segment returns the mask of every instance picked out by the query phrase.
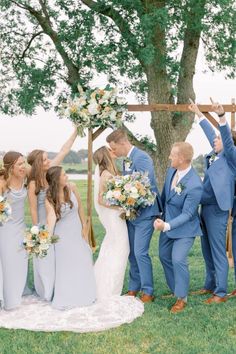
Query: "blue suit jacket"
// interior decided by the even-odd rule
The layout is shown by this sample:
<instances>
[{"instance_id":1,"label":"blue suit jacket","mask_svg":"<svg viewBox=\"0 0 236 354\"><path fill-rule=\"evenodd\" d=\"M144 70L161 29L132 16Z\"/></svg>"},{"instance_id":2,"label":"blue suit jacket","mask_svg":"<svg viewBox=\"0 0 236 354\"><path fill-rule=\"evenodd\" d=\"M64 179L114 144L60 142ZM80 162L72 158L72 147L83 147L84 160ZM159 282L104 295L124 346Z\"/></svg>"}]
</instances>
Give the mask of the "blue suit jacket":
<instances>
[{"instance_id":1,"label":"blue suit jacket","mask_svg":"<svg viewBox=\"0 0 236 354\"><path fill-rule=\"evenodd\" d=\"M227 124L223 126L219 126L220 131L223 143L225 156L227 157L228 164L235 177L236 177L236 148L234 144L229 126ZM232 214L234 216L236 216L236 199L235 190L234 192L234 201L233 205Z\"/></svg>"},{"instance_id":2,"label":"blue suit jacket","mask_svg":"<svg viewBox=\"0 0 236 354\"><path fill-rule=\"evenodd\" d=\"M158 190L153 162L149 155L145 152L135 147L134 147L129 158L132 162L130 166L130 171L123 170L123 174L130 174L135 171L144 172L148 172L148 176L150 181L151 186L151 190L156 193L156 197L155 201L153 205L145 208L139 208L139 215L134 222L138 222L145 218L148 218L152 216L159 216L162 212L162 207L160 195Z\"/></svg>"},{"instance_id":3,"label":"blue suit jacket","mask_svg":"<svg viewBox=\"0 0 236 354\"><path fill-rule=\"evenodd\" d=\"M218 205L220 209L225 211L231 209L233 205L234 193L234 173L232 169L232 164L230 160L229 153L225 149L220 153L218 154L219 158L208 168L208 172L210 180ZM214 147L213 142L216 136L216 134L210 123L205 119L200 122L201 126L212 147Z\"/></svg>"},{"instance_id":4,"label":"blue suit jacket","mask_svg":"<svg viewBox=\"0 0 236 354\"><path fill-rule=\"evenodd\" d=\"M173 188L171 191L171 185L172 179L176 171L174 168L168 168L167 174L162 194L162 201L164 208L164 220L170 224L171 230L166 232L165 232L169 238L180 238L201 236L202 234L198 212L198 208L203 190L202 181L193 168L180 180L180 184L184 187L181 193L179 195Z\"/></svg>"}]
</instances>

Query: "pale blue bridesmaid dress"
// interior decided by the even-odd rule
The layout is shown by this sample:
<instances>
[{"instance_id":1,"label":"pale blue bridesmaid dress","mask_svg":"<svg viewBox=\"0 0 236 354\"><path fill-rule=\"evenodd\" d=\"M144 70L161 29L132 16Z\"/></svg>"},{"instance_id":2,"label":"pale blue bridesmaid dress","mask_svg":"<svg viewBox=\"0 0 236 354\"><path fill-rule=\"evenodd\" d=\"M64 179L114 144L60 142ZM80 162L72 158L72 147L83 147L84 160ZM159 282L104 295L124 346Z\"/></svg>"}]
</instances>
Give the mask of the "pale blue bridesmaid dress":
<instances>
[{"instance_id":1,"label":"pale blue bridesmaid dress","mask_svg":"<svg viewBox=\"0 0 236 354\"><path fill-rule=\"evenodd\" d=\"M53 296L52 306L57 309L63 310L78 307L89 306L96 300L96 288L91 249L82 236L82 227L78 212L78 204L75 195L71 192L71 198L73 205L71 210L69 204L63 204L61 208L61 219L56 224L54 234L60 237L59 241L55 245L56 270L55 279L54 298Z\"/></svg>"},{"instance_id":2,"label":"pale blue bridesmaid dress","mask_svg":"<svg viewBox=\"0 0 236 354\"><path fill-rule=\"evenodd\" d=\"M49 249L46 257L42 258L35 258L35 256L33 260L34 278L34 282L35 290L37 294L42 300L51 301L53 294L55 275L55 256L54 245L51 245ZM40 225L46 225L46 211L45 206L46 190L40 190L40 191L37 197L37 205L38 221Z\"/></svg>"},{"instance_id":3,"label":"pale blue bridesmaid dress","mask_svg":"<svg viewBox=\"0 0 236 354\"><path fill-rule=\"evenodd\" d=\"M24 184L20 190L11 189L3 195L7 195L7 196L12 208L12 218L6 223L0 226L0 261L2 269L3 299L3 305L5 310L10 310L20 305L22 296L26 282L27 277L28 259L26 252L23 250L22 245L25 230L24 215L24 206L27 193Z\"/></svg>"}]
</instances>

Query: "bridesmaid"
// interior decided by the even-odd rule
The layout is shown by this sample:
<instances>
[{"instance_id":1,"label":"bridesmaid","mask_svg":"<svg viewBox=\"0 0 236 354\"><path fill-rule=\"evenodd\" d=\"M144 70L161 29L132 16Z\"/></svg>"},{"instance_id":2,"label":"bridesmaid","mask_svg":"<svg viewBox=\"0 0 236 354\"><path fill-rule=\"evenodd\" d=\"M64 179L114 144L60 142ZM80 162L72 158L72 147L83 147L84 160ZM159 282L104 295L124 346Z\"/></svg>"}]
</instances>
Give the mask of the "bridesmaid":
<instances>
[{"instance_id":1,"label":"bridesmaid","mask_svg":"<svg viewBox=\"0 0 236 354\"><path fill-rule=\"evenodd\" d=\"M42 150L33 150L28 156L27 161L31 168L28 180L28 193L31 217L33 225L41 224L42 225L46 224L46 218L45 201L47 185L46 176L47 169L52 166L58 165L62 162L64 158L69 152L77 136L77 128L75 128L74 132L62 147L60 151L53 160L49 160L46 152ZM45 258L41 259L37 258L33 258L34 278L34 284L36 292L42 300L51 301L53 292L55 273L54 247L50 247L48 254Z\"/></svg>"},{"instance_id":2,"label":"bridesmaid","mask_svg":"<svg viewBox=\"0 0 236 354\"><path fill-rule=\"evenodd\" d=\"M24 205L27 194L25 183L26 171L25 160L22 154L14 151L11 151L6 153L3 159L4 167L0 172L0 175L4 177L0 179L0 195L7 196L12 209L11 219L0 227L0 259L2 270L3 300L3 305L6 310L10 310L20 305L24 289L26 282L27 274L28 258L25 252L21 247L23 240L25 230L24 215Z\"/></svg>"},{"instance_id":3,"label":"bridesmaid","mask_svg":"<svg viewBox=\"0 0 236 354\"><path fill-rule=\"evenodd\" d=\"M96 289L91 250L85 239L87 232L85 216L80 197L74 184L69 184L68 179L62 167L56 166L49 169L46 175L46 178L49 186L47 192L46 206L49 231L59 236L59 241L55 245L55 262L56 266L54 292L54 296L52 302L52 306L57 309L63 310L75 307L89 306L96 300Z\"/></svg>"}]
</instances>

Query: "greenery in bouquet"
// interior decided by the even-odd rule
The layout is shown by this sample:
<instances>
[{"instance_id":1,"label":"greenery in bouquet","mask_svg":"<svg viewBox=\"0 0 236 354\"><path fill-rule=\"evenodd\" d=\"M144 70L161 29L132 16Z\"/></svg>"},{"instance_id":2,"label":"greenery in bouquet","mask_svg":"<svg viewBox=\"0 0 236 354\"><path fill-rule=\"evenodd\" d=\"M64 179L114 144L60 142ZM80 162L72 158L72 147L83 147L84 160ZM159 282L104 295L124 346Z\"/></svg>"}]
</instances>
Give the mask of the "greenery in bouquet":
<instances>
[{"instance_id":1,"label":"greenery in bouquet","mask_svg":"<svg viewBox=\"0 0 236 354\"><path fill-rule=\"evenodd\" d=\"M98 127L107 128L107 127L118 128L122 126L122 122L126 119L121 117L126 108L126 103L125 99L117 95L117 89L108 85L103 89L98 88L85 90L78 84L78 92L68 98L62 96L58 109L59 114L61 118L65 117L72 121L77 126L79 135L84 137L85 133L84 130L87 128L94 128Z\"/></svg>"},{"instance_id":2,"label":"greenery in bouquet","mask_svg":"<svg viewBox=\"0 0 236 354\"><path fill-rule=\"evenodd\" d=\"M59 241L59 237L55 235L50 235L50 234L45 225L36 226L38 225L36 225L31 227L31 228L26 230L23 242L23 247L26 251L28 254L30 258L34 256L36 257L43 258L46 256L51 245Z\"/></svg>"},{"instance_id":3,"label":"greenery in bouquet","mask_svg":"<svg viewBox=\"0 0 236 354\"><path fill-rule=\"evenodd\" d=\"M11 220L12 209L10 204L7 198L8 197L1 196L0 194L0 226L3 226L10 218Z\"/></svg>"},{"instance_id":4,"label":"greenery in bouquet","mask_svg":"<svg viewBox=\"0 0 236 354\"><path fill-rule=\"evenodd\" d=\"M116 206L122 210L121 218L129 220L134 220L138 216L140 208L145 208L145 207L153 205L156 197L155 193L151 191L150 181L148 177L148 173L136 172L132 172L134 173L123 176L115 176L108 181L106 186L106 190L103 195L104 200L107 206Z\"/></svg>"}]
</instances>

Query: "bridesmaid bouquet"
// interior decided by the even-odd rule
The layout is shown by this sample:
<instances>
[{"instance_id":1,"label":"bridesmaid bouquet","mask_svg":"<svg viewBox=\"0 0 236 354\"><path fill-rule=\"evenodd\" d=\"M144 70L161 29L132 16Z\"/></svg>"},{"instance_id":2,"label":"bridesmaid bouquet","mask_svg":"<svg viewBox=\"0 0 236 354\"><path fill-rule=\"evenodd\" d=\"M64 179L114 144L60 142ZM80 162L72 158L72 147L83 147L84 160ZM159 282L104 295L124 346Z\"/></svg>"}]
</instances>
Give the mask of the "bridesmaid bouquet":
<instances>
[{"instance_id":1,"label":"bridesmaid bouquet","mask_svg":"<svg viewBox=\"0 0 236 354\"><path fill-rule=\"evenodd\" d=\"M134 220L138 216L139 212L138 208L144 208L153 205L156 197L155 193L151 191L150 181L148 177L148 173L135 172L131 174L123 176L115 176L107 182L106 188L106 192L104 192L103 197L107 206L116 206L121 208L122 212L120 216L123 219L130 220Z\"/></svg>"},{"instance_id":2,"label":"bridesmaid bouquet","mask_svg":"<svg viewBox=\"0 0 236 354\"><path fill-rule=\"evenodd\" d=\"M47 256L48 251L51 244L58 242L59 238L59 237L54 235L50 235L48 230L47 230L46 226L42 225L39 226L34 226L29 229L26 230L25 236L23 242L23 247L26 251L28 253L29 257L35 256L41 258L45 258L43 257Z\"/></svg>"},{"instance_id":3,"label":"bridesmaid bouquet","mask_svg":"<svg viewBox=\"0 0 236 354\"><path fill-rule=\"evenodd\" d=\"M85 136L84 129L89 128L102 127L100 128L114 127L118 127L122 126L122 114L126 109L126 101L121 97L117 96L117 92L116 88L113 88L108 85L103 89L98 88L85 90L78 84L78 92L71 97L67 98L61 98L62 101L57 109L61 118L65 117L72 121L77 127L79 136Z\"/></svg>"},{"instance_id":4,"label":"bridesmaid bouquet","mask_svg":"<svg viewBox=\"0 0 236 354\"><path fill-rule=\"evenodd\" d=\"M1 226L8 221L11 217L12 211L9 201L8 202L7 197L1 196L0 197L0 226Z\"/></svg>"}]
</instances>

